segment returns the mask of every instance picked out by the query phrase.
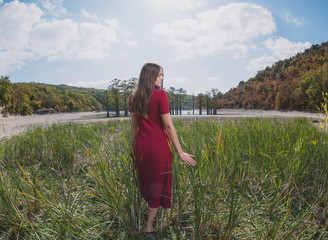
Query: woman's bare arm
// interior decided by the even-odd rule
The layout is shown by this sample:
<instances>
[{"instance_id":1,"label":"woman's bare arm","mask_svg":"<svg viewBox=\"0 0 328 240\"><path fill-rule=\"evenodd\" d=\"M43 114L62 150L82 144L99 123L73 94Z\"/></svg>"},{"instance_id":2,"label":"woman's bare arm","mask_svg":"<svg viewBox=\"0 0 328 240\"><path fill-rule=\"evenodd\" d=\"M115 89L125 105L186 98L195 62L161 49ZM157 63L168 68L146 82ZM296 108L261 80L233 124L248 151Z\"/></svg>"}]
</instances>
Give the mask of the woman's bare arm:
<instances>
[{"instance_id":1,"label":"woman's bare arm","mask_svg":"<svg viewBox=\"0 0 328 240\"><path fill-rule=\"evenodd\" d=\"M184 152L183 151L179 141L176 131L172 122L172 117L171 119L170 113L166 113L168 114L162 114L161 116L164 126L166 129L173 144L181 159L187 163L188 165L192 165L192 166L196 165L196 161L192 158L194 156Z\"/></svg>"}]
</instances>

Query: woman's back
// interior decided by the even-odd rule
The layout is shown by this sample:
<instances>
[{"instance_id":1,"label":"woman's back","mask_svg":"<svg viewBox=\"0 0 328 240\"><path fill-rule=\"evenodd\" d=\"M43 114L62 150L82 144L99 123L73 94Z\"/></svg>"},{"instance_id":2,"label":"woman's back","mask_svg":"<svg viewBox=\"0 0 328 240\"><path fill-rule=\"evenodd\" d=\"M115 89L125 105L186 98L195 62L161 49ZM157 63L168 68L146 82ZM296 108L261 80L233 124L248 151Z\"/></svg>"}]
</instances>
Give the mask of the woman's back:
<instances>
[{"instance_id":1,"label":"woman's back","mask_svg":"<svg viewBox=\"0 0 328 240\"><path fill-rule=\"evenodd\" d=\"M165 91L158 89L154 89L154 91L150 99L149 105L148 107L147 118L141 117L142 116L137 116L137 120L139 128L140 133L139 134L155 137L154 134L156 135L161 132L163 133L163 122L160 114L164 114L169 112L167 97Z\"/></svg>"}]
</instances>

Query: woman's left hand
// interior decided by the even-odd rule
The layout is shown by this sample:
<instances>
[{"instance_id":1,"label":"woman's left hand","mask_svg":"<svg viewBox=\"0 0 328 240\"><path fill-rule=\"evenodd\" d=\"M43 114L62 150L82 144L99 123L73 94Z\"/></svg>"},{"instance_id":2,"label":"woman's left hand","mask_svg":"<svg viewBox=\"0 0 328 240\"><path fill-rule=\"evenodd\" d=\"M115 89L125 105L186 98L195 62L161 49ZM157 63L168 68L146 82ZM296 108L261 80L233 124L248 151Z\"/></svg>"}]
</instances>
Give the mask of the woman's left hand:
<instances>
[{"instance_id":1,"label":"woman's left hand","mask_svg":"<svg viewBox=\"0 0 328 240\"><path fill-rule=\"evenodd\" d=\"M190 166L194 166L196 165L196 161L191 157L193 157L195 156L190 154L183 152L179 154L180 158L188 165Z\"/></svg>"}]
</instances>

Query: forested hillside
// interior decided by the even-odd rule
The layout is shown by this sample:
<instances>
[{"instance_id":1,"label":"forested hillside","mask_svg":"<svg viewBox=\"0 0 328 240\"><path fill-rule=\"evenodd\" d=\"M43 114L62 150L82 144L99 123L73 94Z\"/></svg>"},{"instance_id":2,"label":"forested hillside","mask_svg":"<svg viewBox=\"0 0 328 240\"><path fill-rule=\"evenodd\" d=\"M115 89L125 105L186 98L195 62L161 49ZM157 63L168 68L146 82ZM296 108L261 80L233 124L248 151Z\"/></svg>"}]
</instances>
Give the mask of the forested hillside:
<instances>
[{"instance_id":1,"label":"forested hillside","mask_svg":"<svg viewBox=\"0 0 328 240\"><path fill-rule=\"evenodd\" d=\"M41 109L52 109L56 112L76 112L83 111L102 110L102 105L104 100L105 90L100 90L88 88L80 88L63 85L52 85L37 83L13 83L11 87L11 93L10 100L6 105L7 111L12 114L29 115Z\"/></svg>"},{"instance_id":2,"label":"forested hillside","mask_svg":"<svg viewBox=\"0 0 328 240\"><path fill-rule=\"evenodd\" d=\"M305 50L303 53L299 53L295 56L285 60L278 61L272 66L258 72L256 76L245 82L241 81L237 87L230 90L219 100L219 108L235 108L258 109L295 110L316 110L322 100L322 92L328 92L328 41L319 45L314 45L309 49Z\"/></svg>"}]
</instances>

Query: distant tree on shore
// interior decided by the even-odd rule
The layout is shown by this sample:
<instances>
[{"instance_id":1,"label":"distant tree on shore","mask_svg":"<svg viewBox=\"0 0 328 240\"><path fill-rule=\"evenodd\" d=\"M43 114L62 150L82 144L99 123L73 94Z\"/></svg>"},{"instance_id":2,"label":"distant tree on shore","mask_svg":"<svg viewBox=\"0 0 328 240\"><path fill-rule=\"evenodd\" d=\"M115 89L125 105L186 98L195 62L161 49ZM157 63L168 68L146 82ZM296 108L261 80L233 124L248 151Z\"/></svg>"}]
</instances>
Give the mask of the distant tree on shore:
<instances>
[{"instance_id":1,"label":"distant tree on shore","mask_svg":"<svg viewBox=\"0 0 328 240\"><path fill-rule=\"evenodd\" d=\"M136 78L132 78L128 80L123 80L120 85L121 91L122 91L123 99L124 116L127 117L128 115L128 98L132 92L135 86L137 80Z\"/></svg>"},{"instance_id":2,"label":"distant tree on shore","mask_svg":"<svg viewBox=\"0 0 328 240\"><path fill-rule=\"evenodd\" d=\"M168 100L169 104L170 114L173 115L175 114L176 104L177 104L176 101L176 89L174 87L170 86L166 91L168 92Z\"/></svg>"},{"instance_id":3,"label":"distant tree on shore","mask_svg":"<svg viewBox=\"0 0 328 240\"><path fill-rule=\"evenodd\" d=\"M182 114L182 110L184 102L186 98L186 93L187 93L185 89L181 88L180 87L177 91L178 97L178 107L180 116Z\"/></svg>"},{"instance_id":4,"label":"distant tree on shore","mask_svg":"<svg viewBox=\"0 0 328 240\"><path fill-rule=\"evenodd\" d=\"M4 76L6 77L1 76L0 79L0 106L3 107L4 107L4 115L7 115L7 109L9 102L10 104L11 96L11 91L12 85L9 79L9 76Z\"/></svg>"},{"instance_id":5,"label":"distant tree on shore","mask_svg":"<svg viewBox=\"0 0 328 240\"><path fill-rule=\"evenodd\" d=\"M124 116L128 116L128 107L127 100L129 96L132 92L134 88L137 79L136 78L132 78L128 80L122 80L115 78L116 79L112 80L106 92L105 101L106 101L105 105L107 110L107 117L109 117L109 110L113 110L115 111L115 115L116 117L120 116L120 110L123 109L124 111Z\"/></svg>"},{"instance_id":6,"label":"distant tree on shore","mask_svg":"<svg viewBox=\"0 0 328 240\"><path fill-rule=\"evenodd\" d=\"M107 100L108 101L107 104L108 109L112 109L115 111L115 115L117 118L120 114L120 102L121 104L120 95L120 86L121 80L120 80L116 78L113 80L112 80L108 88L108 91L106 92Z\"/></svg>"},{"instance_id":7,"label":"distant tree on shore","mask_svg":"<svg viewBox=\"0 0 328 240\"><path fill-rule=\"evenodd\" d=\"M203 93L199 93L196 98L196 104L198 107L199 111L199 115L202 115L202 110L204 105L205 97Z\"/></svg>"}]
</instances>

